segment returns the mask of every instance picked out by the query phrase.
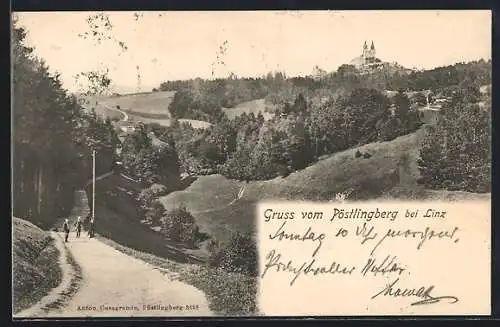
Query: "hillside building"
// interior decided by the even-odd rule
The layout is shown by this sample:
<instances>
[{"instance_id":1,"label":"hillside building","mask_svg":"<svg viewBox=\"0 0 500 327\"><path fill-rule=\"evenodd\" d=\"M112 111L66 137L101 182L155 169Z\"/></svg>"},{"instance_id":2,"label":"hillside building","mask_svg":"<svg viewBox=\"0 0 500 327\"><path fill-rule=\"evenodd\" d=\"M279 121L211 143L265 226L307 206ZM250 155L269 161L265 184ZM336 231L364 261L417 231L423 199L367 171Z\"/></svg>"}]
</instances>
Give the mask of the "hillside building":
<instances>
[{"instance_id":1,"label":"hillside building","mask_svg":"<svg viewBox=\"0 0 500 327\"><path fill-rule=\"evenodd\" d=\"M372 68L376 67L382 64L381 60L376 57L376 50L373 40L369 48L365 40L363 47L361 55L351 60L349 64L355 66L357 69Z\"/></svg>"},{"instance_id":2,"label":"hillside building","mask_svg":"<svg viewBox=\"0 0 500 327\"><path fill-rule=\"evenodd\" d=\"M326 75L327 77L327 71L326 71L322 69L317 65L313 67L312 78L317 81L323 79Z\"/></svg>"}]
</instances>

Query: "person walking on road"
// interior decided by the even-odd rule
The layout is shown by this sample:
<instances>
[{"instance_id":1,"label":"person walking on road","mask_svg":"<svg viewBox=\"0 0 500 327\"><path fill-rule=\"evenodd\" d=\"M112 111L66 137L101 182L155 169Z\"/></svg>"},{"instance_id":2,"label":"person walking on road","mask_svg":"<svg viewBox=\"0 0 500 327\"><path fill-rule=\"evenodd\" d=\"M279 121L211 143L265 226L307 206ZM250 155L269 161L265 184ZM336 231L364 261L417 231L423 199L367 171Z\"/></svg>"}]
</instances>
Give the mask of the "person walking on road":
<instances>
[{"instance_id":1,"label":"person walking on road","mask_svg":"<svg viewBox=\"0 0 500 327\"><path fill-rule=\"evenodd\" d=\"M65 221L63 225L63 230L65 234L65 243L69 242L68 241L69 234L70 230L69 223L68 219L65 219Z\"/></svg>"},{"instance_id":2,"label":"person walking on road","mask_svg":"<svg viewBox=\"0 0 500 327\"><path fill-rule=\"evenodd\" d=\"M89 230L88 232L89 238L93 238L94 237L95 229L95 225L94 218L91 218L89 226Z\"/></svg>"},{"instance_id":3,"label":"person walking on road","mask_svg":"<svg viewBox=\"0 0 500 327\"><path fill-rule=\"evenodd\" d=\"M82 224L81 218L79 215L75 224L76 230L76 237L79 238L80 236L83 223Z\"/></svg>"}]
</instances>

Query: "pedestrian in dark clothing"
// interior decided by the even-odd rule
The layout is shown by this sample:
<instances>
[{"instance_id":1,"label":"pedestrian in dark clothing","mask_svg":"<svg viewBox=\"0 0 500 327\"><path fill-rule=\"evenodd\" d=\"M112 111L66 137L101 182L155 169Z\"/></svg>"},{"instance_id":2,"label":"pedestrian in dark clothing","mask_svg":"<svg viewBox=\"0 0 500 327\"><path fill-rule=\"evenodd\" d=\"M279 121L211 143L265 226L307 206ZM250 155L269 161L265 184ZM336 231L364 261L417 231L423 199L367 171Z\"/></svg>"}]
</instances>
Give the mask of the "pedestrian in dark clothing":
<instances>
[{"instance_id":1,"label":"pedestrian in dark clothing","mask_svg":"<svg viewBox=\"0 0 500 327\"><path fill-rule=\"evenodd\" d=\"M75 222L76 232L76 237L79 238L81 233L81 231L83 224L81 220L81 219L80 215L77 219L76 224Z\"/></svg>"},{"instance_id":2,"label":"pedestrian in dark clothing","mask_svg":"<svg viewBox=\"0 0 500 327\"><path fill-rule=\"evenodd\" d=\"M85 230L86 231L88 232L89 231L89 227L91 216L90 212L88 215L86 215L83 221L83 226Z\"/></svg>"},{"instance_id":3,"label":"pedestrian in dark clothing","mask_svg":"<svg viewBox=\"0 0 500 327\"><path fill-rule=\"evenodd\" d=\"M65 221L63 225L63 230L65 234L65 242L68 242L68 239L70 230L69 223L68 219L65 219Z\"/></svg>"},{"instance_id":4,"label":"pedestrian in dark clothing","mask_svg":"<svg viewBox=\"0 0 500 327\"><path fill-rule=\"evenodd\" d=\"M89 226L89 238L93 238L94 237L95 229L95 225L94 218L91 218Z\"/></svg>"}]
</instances>

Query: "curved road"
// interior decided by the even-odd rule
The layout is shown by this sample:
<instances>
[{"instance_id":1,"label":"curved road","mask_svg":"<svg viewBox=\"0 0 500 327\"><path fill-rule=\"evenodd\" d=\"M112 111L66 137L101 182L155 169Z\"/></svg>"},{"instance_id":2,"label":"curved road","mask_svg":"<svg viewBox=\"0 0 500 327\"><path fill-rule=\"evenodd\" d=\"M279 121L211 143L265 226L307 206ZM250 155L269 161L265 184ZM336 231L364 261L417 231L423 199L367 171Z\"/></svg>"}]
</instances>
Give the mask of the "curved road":
<instances>
[{"instance_id":1,"label":"curved road","mask_svg":"<svg viewBox=\"0 0 500 327\"><path fill-rule=\"evenodd\" d=\"M163 274L152 266L142 261L122 253L94 238L90 239L83 234L81 238L75 238L73 233L71 233L67 248L82 269L82 283L76 295L61 309L46 313L51 317L103 317L120 316L124 317L135 316L208 316L212 315L204 293L190 285L171 279L167 274Z\"/></svg>"},{"instance_id":2,"label":"curved road","mask_svg":"<svg viewBox=\"0 0 500 327\"><path fill-rule=\"evenodd\" d=\"M80 238L76 238L73 225L77 216L85 217L89 211L88 200L85 191L81 190L76 193L74 207L69 218L71 230L69 240L65 248L72 256L81 269L81 284L76 294L59 309L51 309L47 312L41 314L39 310L29 310L30 316L41 317L104 317L119 316L123 317L138 316L211 316L208 300L203 292L190 285L171 278L168 270L150 265L143 261L127 255L102 242L95 238L90 239L83 230ZM72 266L60 264L64 275L72 275L68 270ZM59 296L57 287L48 296L49 300ZM63 245L63 233L58 233L56 241ZM56 227L62 226L62 222L57 222Z\"/></svg>"},{"instance_id":3,"label":"curved road","mask_svg":"<svg viewBox=\"0 0 500 327\"><path fill-rule=\"evenodd\" d=\"M100 104L102 105L107 109L116 111L120 112L123 116L123 117L122 121L127 122L129 118L128 114L125 112L117 108L114 108L107 105L103 103Z\"/></svg>"}]
</instances>

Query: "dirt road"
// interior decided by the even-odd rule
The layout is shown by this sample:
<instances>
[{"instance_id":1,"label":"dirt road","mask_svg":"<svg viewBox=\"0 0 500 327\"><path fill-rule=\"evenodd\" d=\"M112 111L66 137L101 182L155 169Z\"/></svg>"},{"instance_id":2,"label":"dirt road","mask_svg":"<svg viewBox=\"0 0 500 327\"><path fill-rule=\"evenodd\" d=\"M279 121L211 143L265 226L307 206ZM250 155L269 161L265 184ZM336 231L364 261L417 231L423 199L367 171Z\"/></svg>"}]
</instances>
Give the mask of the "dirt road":
<instances>
[{"instance_id":1,"label":"dirt road","mask_svg":"<svg viewBox=\"0 0 500 327\"><path fill-rule=\"evenodd\" d=\"M72 232L67 246L82 270L82 283L78 292L63 308L51 311L45 316L54 317L83 317L90 316L94 317L127 316L207 316L212 315L208 307L208 303L203 292L187 284L169 279L168 277L144 262L122 253L96 239L89 239L84 233L78 240Z\"/></svg>"}]
</instances>

